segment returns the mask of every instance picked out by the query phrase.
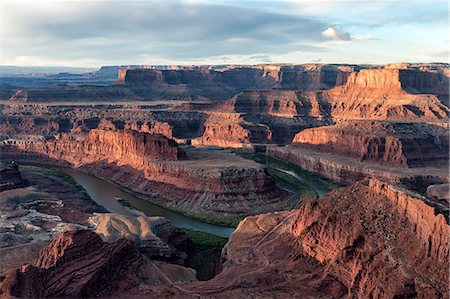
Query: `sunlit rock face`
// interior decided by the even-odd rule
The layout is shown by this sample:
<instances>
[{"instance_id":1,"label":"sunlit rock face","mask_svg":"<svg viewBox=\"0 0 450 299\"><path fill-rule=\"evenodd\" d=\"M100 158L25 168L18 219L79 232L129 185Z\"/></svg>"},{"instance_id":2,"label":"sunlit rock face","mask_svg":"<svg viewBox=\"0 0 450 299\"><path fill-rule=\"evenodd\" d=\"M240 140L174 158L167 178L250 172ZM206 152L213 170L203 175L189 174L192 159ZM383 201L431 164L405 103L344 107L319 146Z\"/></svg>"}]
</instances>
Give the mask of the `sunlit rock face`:
<instances>
[{"instance_id":1,"label":"sunlit rock face","mask_svg":"<svg viewBox=\"0 0 450 299\"><path fill-rule=\"evenodd\" d=\"M309 202L301 208L296 218L292 223L292 232L296 237L296 254L309 256L323 264L340 281L349 288L350 293L358 297L402 297L415 296L423 298L436 298L449 295L447 289L449 253L448 249L450 228L444 216L449 210L445 205L428 200L421 196L372 179L367 185L360 183L350 187L336 190L328 194L325 199L319 202Z\"/></svg>"},{"instance_id":2,"label":"sunlit rock face","mask_svg":"<svg viewBox=\"0 0 450 299\"><path fill-rule=\"evenodd\" d=\"M307 129L298 133L293 139L293 143L299 146L304 146L321 151L327 151L351 156L361 161L368 160L383 162L396 166L421 166L429 164L434 164L445 163L448 159L448 151L447 132L444 128L432 125L422 124L391 123L367 121L344 121L332 126L326 126L317 128Z\"/></svg>"}]
</instances>

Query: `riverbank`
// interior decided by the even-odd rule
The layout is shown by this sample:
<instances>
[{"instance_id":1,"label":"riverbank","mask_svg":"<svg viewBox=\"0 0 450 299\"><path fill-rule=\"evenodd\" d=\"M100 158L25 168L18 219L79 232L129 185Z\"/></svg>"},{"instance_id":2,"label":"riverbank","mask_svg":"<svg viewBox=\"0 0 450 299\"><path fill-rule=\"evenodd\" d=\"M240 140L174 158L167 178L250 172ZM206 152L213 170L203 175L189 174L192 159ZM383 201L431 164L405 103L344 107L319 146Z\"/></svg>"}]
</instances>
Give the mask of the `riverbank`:
<instances>
[{"instance_id":1,"label":"riverbank","mask_svg":"<svg viewBox=\"0 0 450 299\"><path fill-rule=\"evenodd\" d=\"M228 238L235 229L230 226L226 226L209 222L203 221L197 217L192 217L158 204L142 195L132 191L111 181L85 171L68 167L49 164L21 161L17 161L18 164L44 168L50 172L54 171L61 172L70 177L87 190L93 200L100 205L103 205L109 212L114 213L137 216L116 200L114 197L119 197L124 199L136 210L144 212L148 216L162 216L168 218L176 226L205 232L210 234ZM235 220L236 226L239 222Z\"/></svg>"},{"instance_id":2,"label":"riverbank","mask_svg":"<svg viewBox=\"0 0 450 299\"><path fill-rule=\"evenodd\" d=\"M189 213L175 208L168 204L164 204L162 199L146 195L132 190L107 178L82 168L78 168L74 170L87 174L108 183L126 193L139 199L150 203L153 205L165 210L202 222L213 225L230 228L234 228L246 217L255 215L260 213L247 213L239 215L209 215L197 213ZM74 169L70 167L51 164L31 162L24 160L19 160L19 163L30 165L40 166L63 169ZM289 200L286 205L285 205L276 210L283 210L295 208L299 205L297 200ZM133 207L139 210L134 204ZM265 212L270 212L269 210Z\"/></svg>"},{"instance_id":3,"label":"riverbank","mask_svg":"<svg viewBox=\"0 0 450 299\"><path fill-rule=\"evenodd\" d=\"M298 193L300 198L300 202L306 200L316 197L322 198L327 193L331 190L345 185L343 184L337 183L317 174L310 172L301 168L296 165L285 160L269 156L263 153L238 153L244 158L253 160L266 166L273 179L283 186Z\"/></svg>"}]
</instances>

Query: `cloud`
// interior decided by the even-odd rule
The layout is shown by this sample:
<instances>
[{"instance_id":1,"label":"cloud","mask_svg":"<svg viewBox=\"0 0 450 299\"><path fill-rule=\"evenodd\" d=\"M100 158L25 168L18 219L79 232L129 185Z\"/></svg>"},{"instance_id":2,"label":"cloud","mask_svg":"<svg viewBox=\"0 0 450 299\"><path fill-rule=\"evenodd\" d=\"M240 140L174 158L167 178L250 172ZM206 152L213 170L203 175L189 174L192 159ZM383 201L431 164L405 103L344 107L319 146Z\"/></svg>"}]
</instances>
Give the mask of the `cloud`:
<instances>
[{"instance_id":1,"label":"cloud","mask_svg":"<svg viewBox=\"0 0 450 299\"><path fill-rule=\"evenodd\" d=\"M326 0L321 1L301 0L216 0L134 0L130 1L116 0L21 0L11 1L4 0L3 5L3 64L40 65L90 66L128 64L181 64L217 62L240 63L289 62L293 63L310 62L318 57L324 62L365 62L369 59L380 62L409 58L415 61L435 59L416 50L438 45L444 36L448 35L446 1L437 2L433 0L401 1L381 1L359 0L340 1ZM383 41L370 43L365 41L377 40L378 35Z\"/></svg>"},{"instance_id":2,"label":"cloud","mask_svg":"<svg viewBox=\"0 0 450 299\"><path fill-rule=\"evenodd\" d=\"M352 36L350 33L342 31L339 30L331 27L329 27L321 33L323 37L337 41L362 41L379 40L379 39L370 35L356 35Z\"/></svg>"},{"instance_id":3,"label":"cloud","mask_svg":"<svg viewBox=\"0 0 450 299\"><path fill-rule=\"evenodd\" d=\"M288 53L293 50L308 52L321 50L315 45L321 41L320 32L329 24L316 19L256 8L242 7L239 3L221 4L214 4L210 2L174 0L176 1L60 1L30 1L25 5L19 1L8 1L4 3L4 56L5 62L25 61L17 57L46 57L55 61L82 61L88 59L96 61L98 64L157 63L165 61L189 61L209 57L251 55L255 53L274 54ZM137 59L154 57L158 60L138 61Z\"/></svg>"},{"instance_id":4,"label":"cloud","mask_svg":"<svg viewBox=\"0 0 450 299\"><path fill-rule=\"evenodd\" d=\"M322 36L329 39L340 41L351 41L352 39L350 33L341 31L337 29L330 27L329 27L321 33Z\"/></svg>"}]
</instances>

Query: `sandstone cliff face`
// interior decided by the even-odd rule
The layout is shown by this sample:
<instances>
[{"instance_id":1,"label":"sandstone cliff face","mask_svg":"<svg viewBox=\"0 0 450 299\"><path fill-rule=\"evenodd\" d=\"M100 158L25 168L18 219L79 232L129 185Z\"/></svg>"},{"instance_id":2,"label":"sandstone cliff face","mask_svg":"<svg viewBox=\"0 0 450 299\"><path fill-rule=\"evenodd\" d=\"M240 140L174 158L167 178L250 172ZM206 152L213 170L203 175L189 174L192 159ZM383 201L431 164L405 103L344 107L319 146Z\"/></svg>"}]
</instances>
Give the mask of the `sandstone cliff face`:
<instances>
[{"instance_id":1,"label":"sandstone cliff face","mask_svg":"<svg viewBox=\"0 0 450 299\"><path fill-rule=\"evenodd\" d=\"M76 232L68 232L61 235L52 243L44 249L33 265L25 266L19 270L11 270L5 275L0 283L0 292L3 297L12 296L23 298L62 297L94 297L113 285L117 283L116 279L124 278L123 273L127 267L130 274L130 267L139 263L139 255L132 241L122 239L114 244L103 243L95 233L88 231L80 231ZM128 280L125 284L130 284Z\"/></svg>"},{"instance_id":2,"label":"sandstone cliff face","mask_svg":"<svg viewBox=\"0 0 450 299\"><path fill-rule=\"evenodd\" d=\"M441 142L440 136L447 136L447 131L439 127L433 127L432 125L407 123L388 123L364 121L345 121L333 126L329 126L309 129L300 132L293 138L293 143L322 151L326 151L351 156L361 161L368 160L385 162L392 165L399 166L413 166L446 163L448 160L448 143Z\"/></svg>"},{"instance_id":3,"label":"sandstone cliff face","mask_svg":"<svg viewBox=\"0 0 450 299\"><path fill-rule=\"evenodd\" d=\"M289 67L283 67L279 75L280 88L307 91L314 91L326 89L345 84L354 67L338 67L331 65L317 66L319 65L304 65L302 70L301 68Z\"/></svg>"},{"instance_id":4,"label":"sandstone cliff face","mask_svg":"<svg viewBox=\"0 0 450 299\"><path fill-rule=\"evenodd\" d=\"M1 144L5 157L21 160L36 160L44 162L68 165L80 168L117 183L125 187L153 198L156 202L174 209L200 216L206 213L221 214L225 213L240 214L270 210L283 205L289 200L284 191L278 188L268 174L266 169L260 165L227 152L192 150L185 160L186 154L175 142L160 135L153 135L131 131L116 131L93 129L87 136L76 139L63 135L54 140L36 142L9 140Z\"/></svg>"},{"instance_id":5,"label":"sandstone cliff face","mask_svg":"<svg viewBox=\"0 0 450 299\"><path fill-rule=\"evenodd\" d=\"M194 99L205 97L215 100L222 100L233 96L241 91L252 89L258 89L277 88L307 91L311 91L331 88L345 83L353 67L345 67L333 65L303 65L293 66L271 65L258 65L254 66L237 67L233 66L213 69L185 69L181 70L133 69L119 70L118 84L127 86L141 96L148 97L151 93L153 97L166 99L176 96L187 99Z\"/></svg>"},{"instance_id":6,"label":"sandstone cliff face","mask_svg":"<svg viewBox=\"0 0 450 299\"><path fill-rule=\"evenodd\" d=\"M216 146L232 148L251 148L253 143L266 143L271 142L272 136L272 132L267 126L254 124L246 121L242 118L240 114L234 113L209 113L207 119L204 123L204 131L202 136L191 140L191 144L194 146Z\"/></svg>"},{"instance_id":7,"label":"sandstone cliff face","mask_svg":"<svg viewBox=\"0 0 450 299\"><path fill-rule=\"evenodd\" d=\"M14 115L0 116L0 136L38 135L48 136L52 136L58 133L83 134L88 132L92 129L100 129L121 130L125 129L154 134L160 134L169 138L173 138L173 128L169 123L150 118L128 119L119 115L115 117L109 117L103 118L85 111L79 111L69 116L55 117L50 109L46 109L32 116L20 115ZM102 111L95 111L100 114Z\"/></svg>"},{"instance_id":8,"label":"sandstone cliff face","mask_svg":"<svg viewBox=\"0 0 450 299\"><path fill-rule=\"evenodd\" d=\"M422 189L431 184L441 183L449 180L448 166L444 164L431 167L417 167L413 168L395 167L370 161L358 161L353 158L330 152L324 152L293 145L281 147L268 147L268 155L288 161L306 170L323 176L336 182L347 183L354 183L364 179L374 177L390 183L402 183L408 185L416 185L417 189Z\"/></svg>"},{"instance_id":9,"label":"sandstone cliff face","mask_svg":"<svg viewBox=\"0 0 450 299\"><path fill-rule=\"evenodd\" d=\"M331 192L320 202L309 202L300 209L297 217L292 223L292 232L297 239L296 254L309 256L326 266L327 271L348 287L352 296L364 298L406 297L410 296L422 298L439 298L448 296L447 284L448 280L449 244L449 226L442 214L435 214L435 208L418 195L410 194L375 180L371 180L368 186L360 183L353 186Z\"/></svg>"},{"instance_id":10,"label":"sandstone cliff face","mask_svg":"<svg viewBox=\"0 0 450 299\"><path fill-rule=\"evenodd\" d=\"M16 164L7 164L0 162L0 192L7 190L19 188L23 187L28 185L28 182L24 179L23 179L18 167Z\"/></svg>"},{"instance_id":11,"label":"sandstone cliff face","mask_svg":"<svg viewBox=\"0 0 450 299\"><path fill-rule=\"evenodd\" d=\"M141 133L129 130L121 131L113 131L107 130L95 129L90 131L86 138L79 141L72 139L66 135L59 135L59 140L47 141L41 151L52 158L64 160L74 163L88 163L100 160L119 161L125 162L126 161L134 165L144 165L147 160L177 160L184 157L184 153L173 140L168 139L161 135Z\"/></svg>"},{"instance_id":12,"label":"sandstone cliff face","mask_svg":"<svg viewBox=\"0 0 450 299\"><path fill-rule=\"evenodd\" d=\"M318 96L329 103L331 107L331 112L334 118L353 118L418 121L446 121L449 116L448 100L448 94L442 94L447 77L426 71L383 68L385 69L370 69L352 73L349 77L346 84L317 94ZM437 80L437 76L441 76L442 80Z\"/></svg>"},{"instance_id":13,"label":"sandstone cliff face","mask_svg":"<svg viewBox=\"0 0 450 299\"><path fill-rule=\"evenodd\" d=\"M122 238L112 243L104 243L97 234L91 231L82 230L65 232L58 236L55 240L42 250L39 256L32 265L26 265L19 269L11 269L0 278L0 296L5 298L13 296L20 298L81 298L103 296L123 297L132 289L144 284L149 288L168 283L166 279L172 279L178 282L195 281L195 271L176 265L159 263L151 260L134 245L133 241ZM159 270L158 265L164 265L163 269Z\"/></svg>"},{"instance_id":14,"label":"sandstone cliff face","mask_svg":"<svg viewBox=\"0 0 450 299\"><path fill-rule=\"evenodd\" d=\"M271 90L266 90L264 91L245 91L240 93L217 108L219 109L231 112L255 114L266 114L283 117L306 116L321 117L326 114L326 103L320 102L318 98L311 95L293 91Z\"/></svg>"}]
</instances>

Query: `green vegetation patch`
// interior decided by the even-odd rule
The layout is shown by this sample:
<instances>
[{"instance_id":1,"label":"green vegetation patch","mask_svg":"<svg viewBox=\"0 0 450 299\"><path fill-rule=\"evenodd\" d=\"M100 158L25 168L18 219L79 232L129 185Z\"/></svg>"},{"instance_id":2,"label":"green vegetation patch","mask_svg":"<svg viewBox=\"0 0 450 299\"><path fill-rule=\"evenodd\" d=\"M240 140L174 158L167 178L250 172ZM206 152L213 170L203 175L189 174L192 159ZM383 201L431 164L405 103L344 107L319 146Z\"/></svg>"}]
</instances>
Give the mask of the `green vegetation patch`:
<instances>
[{"instance_id":1,"label":"green vegetation patch","mask_svg":"<svg viewBox=\"0 0 450 299\"><path fill-rule=\"evenodd\" d=\"M134 208L127 200L123 199L119 198L121 199L117 199L117 200L121 205L132 209Z\"/></svg>"},{"instance_id":2,"label":"green vegetation patch","mask_svg":"<svg viewBox=\"0 0 450 299\"><path fill-rule=\"evenodd\" d=\"M183 230L188 236L192 241L194 244L207 247L214 248L221 250L222 250L223 246L228 242L228 238L226 238L210 234L203 232L185 228L183 228Z\"/></svg>"},{"instance_id":3,"label":"green vegetation patch","mask_svg":"<svg viewBox=\"0 0 450 299\"><path fill-rule=\"evenodd\" d=\"M186 213L185 215L192 218L196 219L200 221L212 224L230 227L237 227L237 226L242 220L248 216L250 216L250 214L240 215L214 215L196 214Z\"/></svg>"},{"instance_id":4,"label":"green vegetation patch","mask_svg":"<svg viewBox=\"0 0 450 299\"><path fill-rule=\"evenodd\" d=\"M187 255L186 266L195 269L197 272L197 278L200 280L209 280L219 273L221 269L221 255L222 249L229 239L190 229L183 229L184 231L192 241L187 251Z\"/></svg>"},{"instance_id":5,"label":"green vegetation patch","mask_svg":"<svg viewBox=\"0 0 450 299\"><path fill-rule=\"evenodd\" d=\"M59 178L68 183L72 185L81 193L85 196L89 198L91 198L90 197L87 191L71 176L58 170L53 168L50 166L44 166L39 164L23 163L19 163L21 169L25 170L26 171L39 173L48 176Z\"/></svg>"}]
</instances>

